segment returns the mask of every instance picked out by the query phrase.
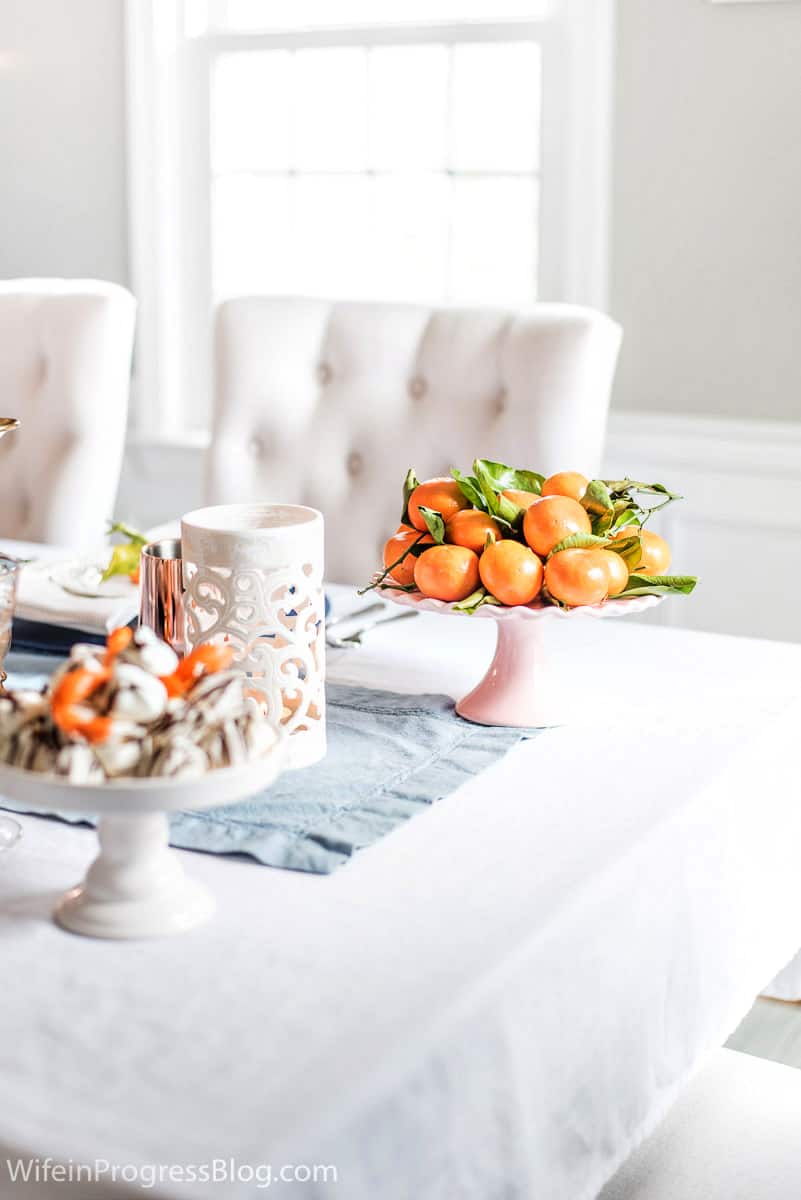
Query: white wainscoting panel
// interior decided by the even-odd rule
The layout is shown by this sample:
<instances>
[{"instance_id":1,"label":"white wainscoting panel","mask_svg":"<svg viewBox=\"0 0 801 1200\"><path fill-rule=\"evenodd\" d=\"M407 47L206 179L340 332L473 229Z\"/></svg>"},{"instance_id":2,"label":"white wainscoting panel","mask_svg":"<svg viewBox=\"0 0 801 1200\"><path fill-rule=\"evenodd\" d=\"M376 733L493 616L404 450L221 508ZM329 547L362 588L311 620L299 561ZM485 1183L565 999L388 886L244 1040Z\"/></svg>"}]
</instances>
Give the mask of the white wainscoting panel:
<instances>
[{"instance_id":1,"label":"white wainscoting panel","mask_svg":"<svg viewBox=\"0 0 801 1200\"><path fill-rule=\"evenodd\" d=\"M710 631L786 640L801 639L801 424L735 421L723 419L614 412L610 420L605 461L606 477L635 474L642 480L662 482L685 497L653 520L653 526L667 538L674 549L672 571L700 576L694 595L667 599L654 616L662 623Z\"/></svg>"},{"instance_id":2,"label":"white wainscoting panel","mask_svg":"<svg viewBox=\"0 0 801 1200\"><path fill-rule=\"evenodd\" d=\"M137 434L128 438L115 512L116 517L140 529L150 529L174 519L202 505L205 459L208 435L194 434L178 439L150 438Z\"/></svg>"},{"instance_id":3,"label":"white wainscoting panel","mask_svg":"<svg viewBox=\"0 0 801 1200\"><path fill-rule=\"evenodd\" d=\"M652 526L666 536L674 549L673 571L701 577L694 595L667 599L651 619L660 623L716 632L801 641L801 424L734 421L716 418L619 412L611 415L604 469L605 478L635 476L641 480L662 482L686 497L655 518ZM204 451L208 441L199 435L190 440L151 440L138 436L129 440L117 508L119 516L147 529L200 505L203 498Z\"/></svg>"}]
</instances>

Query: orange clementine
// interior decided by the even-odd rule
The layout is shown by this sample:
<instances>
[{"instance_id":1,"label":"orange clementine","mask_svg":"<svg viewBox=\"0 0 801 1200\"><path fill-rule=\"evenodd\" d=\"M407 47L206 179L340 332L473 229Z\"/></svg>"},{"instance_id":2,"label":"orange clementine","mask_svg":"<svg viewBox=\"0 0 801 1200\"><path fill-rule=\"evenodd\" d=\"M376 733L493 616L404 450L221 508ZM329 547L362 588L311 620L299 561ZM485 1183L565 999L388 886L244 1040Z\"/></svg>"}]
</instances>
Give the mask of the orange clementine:
<instances>
[{"instance_id":1,"label":"orange clementine","mask_svg":"<svg viewBox=\"0 0 801 1200\"><path fill-rule=\"evenodd\" d=\"M668 572L671 562L671 550L666 540L651 530L641 530L642 556L636 570L639 574L653 575L663 575Z\"/></svg>"},{"instance_id":2,"label":"orange clementine","mask_svg":"<svg viewBox=\"0 0 801 1200\"><path fill-rule=\"evenodd\" d=\"M481 581L486 589L504 605L523 605L531 603L539 593L542 585L543 575L542 563L529 547L512 540L504 540L486 548L478 561Z\"/></svg>"},{"instance_id":3,"label":"orange clementine","mask_svg":"<svg viewBox=\"0 0 801 1200\"><path fill-rule=\"evenodd\" d=\"M419 531L402 525L394 535L386 541L383 552L383 563L385 568L389 568L392 564L396 564L389 573L391 578L401 585L406 586L414 582L414 566L416 559L411 553L401 558L415 542L433 545L433 539L429 533L423 534Z\"/></svg>"},{"instance_id":4,"label":"orange clementine","mask_svg":"<svg viewBox=\"0 0 801 1200\"><path fill-rule=\"evenodd\" d=\"M574 499L560 496L549 496L527 509L524 517L523 530L525 540L535 553L544 558L562 540L575 533L591 533L590 518L582 506Z\"/></svg>"},{"instance_id":5,"label":"orange clementine","mask_svg":"<svg viewBox=\"0 0 801 1200\"><path fill-rule=\"evenodd\" d=\"M508 489L501 492L502 496L509 500L520 508L525 510L542 498L535 493L514 489Z\"/></svg>"},{"instance_id":6,"label":"orange clementine","mask_svg":"<svg viewBox=\"0 0 801 1200\"><path fill-rule=\"evenodd\" d=\"M476 508L457 511L446 523L445 538L448 543L466 547L480 554L483 550L489 535L499 541L502 536L501 527L492 517Z\"/></svg>"},{"instance_id":7,"label":"orange clementine","mask_svg":"<svg viewBox=\"0 0 801 1200\"><path fill-rule=\"evenodd\" d=\"M463 494L455 480L447 477L438 477L419 484L411 494L408 504L408 519L417 530L423 530L427 528L423 517L419 510L420 505L427 507L439 513L446 522L456 512L470 507L469 502Z\"/></svg>"},{"instance_id":8,"label":"orange clementine","mask_svg":"<svg viewBox=\"0 0 801 1200\"><path fill-rule=\"evenodd\" d=\"M618 529L613 533L608 535L614 539L619 539L636 536L640 536L643 531L637 524L629 524Z\"/></svg>"},{"instance_id":9,"label":"orange clementine","mask_svg":"<svg viewBox=\"0 0 801 1200\"><path fill-rule=\"evenodd\" d=\"M478 588L480 580L478 555L466 547L454 545L436 545L424 551L415 561L414 581L418 589L426 596L450 602L463 600Z\"/></svg>"},{"instance_id":10,"label":"orange clementine","mask_svg":"<svg viewBox=\"0 0 801 1200\"><path fill-rule=\"evenodd\" d=\"M637 535L641 541L641 554L639 560L634 557L630 565L630 570L638 574L651 575L665 575L669 569L671 561L671 550L666 540L651 530L629 526L617 531L613 536L619 538Z\"/></svg>"},{"instance_id":11,"label":"orange clementine","mask_svg":"<svg viewBox=\"0 0 801 1200\"><path fill-rule=\"evenodd\" d=\"M608 596L618 596L627 586L629 577L629 570L622 556L613 551L599 548L599 553L603 556L609 576Z\"/></svg>"},{"instance_id":12,"label":"orange clementine","mask_svg":"<svg viewBox=\"0 0 801 1200\"><path fill-rule=\"evenodd\" d=\"M558 495L570 498L579 502L585 494L589 481L585 476L578 472L572 471L564 471L553 474L545 480L542 486L542 496Z\"/></svg>"},{"instance_id":13,"label":"orange clementine","mask_svg":"<svg viewBox=\"0 0 801 1200\"><path fill-rule=\"evenodd\" d=\"M572 548L559 552L546 562L544 572L545 585L551 596L569 606L593 605L604 600L608 593L610 581L608 566L603 556L605 552L595 549Z\"/></svg>"}]
</instances>

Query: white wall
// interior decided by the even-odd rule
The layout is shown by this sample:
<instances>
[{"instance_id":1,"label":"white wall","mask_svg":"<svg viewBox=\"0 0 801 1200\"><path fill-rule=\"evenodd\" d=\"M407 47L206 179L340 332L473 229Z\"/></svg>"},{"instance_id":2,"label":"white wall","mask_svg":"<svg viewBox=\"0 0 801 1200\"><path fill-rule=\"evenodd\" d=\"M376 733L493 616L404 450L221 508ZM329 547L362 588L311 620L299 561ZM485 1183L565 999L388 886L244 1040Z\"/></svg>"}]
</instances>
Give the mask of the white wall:
<instances>
[{"instance_id":1,"label":"white wall","mask_svg":"<svg viewBox=\"0 0 801 1200\"><path fill-rule=\"evenodd\" d=\"M0 277L33 276L92 276L126 284L128 276L127 258L123 32L123 0L0 0Z\"/></svg>"},{"instance_id":2,"label":"white wall","mask_svg":"<svg viewBox=\"0 0 801 1200\"><path fill-rule=\"evenodd\" d=\"M712 4L707 0L618 0L613 215L612 310L626 330L614 404L619 408L801 420L801 3Z\"/></svg>"}]
</instances>

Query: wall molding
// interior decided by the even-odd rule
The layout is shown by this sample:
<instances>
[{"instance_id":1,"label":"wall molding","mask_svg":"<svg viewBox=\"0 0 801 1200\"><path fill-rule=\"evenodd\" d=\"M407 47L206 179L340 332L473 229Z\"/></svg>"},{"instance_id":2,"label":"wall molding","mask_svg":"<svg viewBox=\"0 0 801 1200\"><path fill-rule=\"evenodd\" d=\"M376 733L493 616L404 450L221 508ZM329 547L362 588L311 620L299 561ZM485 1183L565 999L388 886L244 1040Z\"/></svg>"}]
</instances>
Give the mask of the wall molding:
<instances>
[{"instance_id":1,"label":"wall molding","mask_svg":"<svg viewBox=\"0 0 801 1200\"><path fill-rule=\"evenodd\" d=\"M610 415L606 446L616 454L630 451L639 455L644 454L724 473L759 472L765 469L798 479L801 475L801 422L759 421L687 414L643 413L615 409Z\"/></svg>"}]
</instances>

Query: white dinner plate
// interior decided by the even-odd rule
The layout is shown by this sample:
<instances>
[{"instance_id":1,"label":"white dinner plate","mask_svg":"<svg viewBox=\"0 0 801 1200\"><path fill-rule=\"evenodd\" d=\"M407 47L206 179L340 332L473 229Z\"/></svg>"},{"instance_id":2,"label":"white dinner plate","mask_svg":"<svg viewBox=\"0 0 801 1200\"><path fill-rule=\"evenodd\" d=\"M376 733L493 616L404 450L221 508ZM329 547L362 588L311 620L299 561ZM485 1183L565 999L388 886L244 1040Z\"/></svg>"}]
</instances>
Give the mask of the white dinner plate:
<instances>
[{"instance_id":1,"label":"white dinner plate","mask_svg":"<svg viewBox=\"0 0 801 1200\"><path fill-rule=\"evenodd\" d=\"M105 581L101 580L105 566L92 561L75 559L52 566L47 565L50 579L68 593L80 597L106 599L127 597L135 586L127 576L115 576Z\"/></svg>"}]
</instances>

